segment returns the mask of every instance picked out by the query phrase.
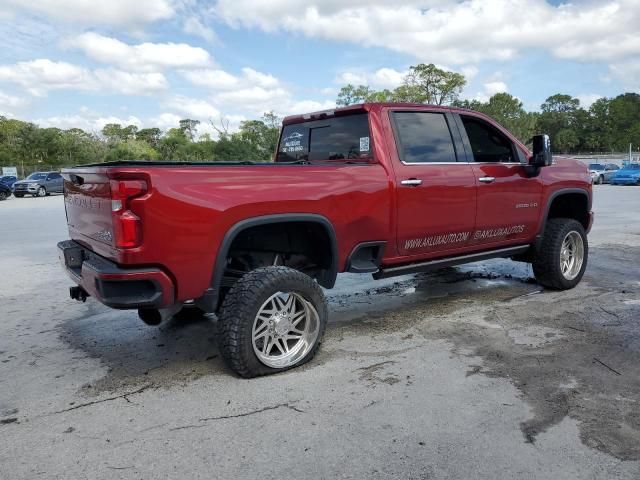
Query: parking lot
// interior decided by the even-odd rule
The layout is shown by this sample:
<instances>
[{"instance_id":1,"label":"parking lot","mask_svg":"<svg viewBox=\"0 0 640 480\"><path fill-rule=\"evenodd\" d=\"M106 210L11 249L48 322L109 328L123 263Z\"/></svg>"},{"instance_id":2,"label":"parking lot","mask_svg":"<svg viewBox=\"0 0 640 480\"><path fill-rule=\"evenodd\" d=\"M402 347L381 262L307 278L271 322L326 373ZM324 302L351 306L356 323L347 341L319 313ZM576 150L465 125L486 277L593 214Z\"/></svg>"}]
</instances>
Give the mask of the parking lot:
<instances>
[{"instance_id":1,"label":"parking lot","mask_svg":"<svg viewBox=\"0 0 640 480\"><path fill-rule=\"evenodd\" d=\"M533 281L530 266L505 260L494 260L439 272L375 282L349 273L330 294L331 315L323 345L315 359L305 366L280 375L250 380L238 379L225 367L216 348L216 318L173 319L158 328L144 326L135 312L111 310L90 299L84 304L68 299L69 282L57 260L56 242L67 237L63 197L11 199L0 203L0 313L0 479L39 478L334 478L639 479L640 471L640 187L594 186L595 225L589 238L591 246L589 265L583 282L574 290L563 292L544 291Z\"/></svg>"}]
</instances>

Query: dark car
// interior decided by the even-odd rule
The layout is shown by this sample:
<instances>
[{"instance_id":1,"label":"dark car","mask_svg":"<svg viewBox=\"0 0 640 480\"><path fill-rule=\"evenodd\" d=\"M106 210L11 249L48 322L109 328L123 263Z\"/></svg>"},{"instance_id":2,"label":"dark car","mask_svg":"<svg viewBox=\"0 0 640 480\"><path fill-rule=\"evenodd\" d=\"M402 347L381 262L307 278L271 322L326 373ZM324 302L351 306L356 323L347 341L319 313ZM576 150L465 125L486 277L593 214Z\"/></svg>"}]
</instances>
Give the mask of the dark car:
<instances>
[{"instance_id":1,"label":"dark car","mask_svg":"<svg viewBox=\"0 0 640 480\"><path fill-rule=\"evenodd\" d=\"M7 199L12 193L12 191L10 187L2 183L0 183L0 201Z\"/></svg>"},{"instance_id":2,"label":"dark car","mask_svg":"<svg viewBox=\"0 0 640 480\"><path fill-rule=\"evenodd\" d=\"M27 194L34 196L43 197L52 193L63 193L63 179L60 173L56 172L35 172L30 175L25 180L17 181L13 184L14 195L19 198L23 197Z\"/></svg>"},{"instance_id":3,"label":"dark car","mask_svg":"<svg viewBox=\"0 0 640 480\"><path fill-rule=\"evenodd\" d=\"M0 176L0 184L7 186L7 187L12 188L13 184L17 181L17 176L6 175L4 176Z\"/></svg>"}]
</instances>

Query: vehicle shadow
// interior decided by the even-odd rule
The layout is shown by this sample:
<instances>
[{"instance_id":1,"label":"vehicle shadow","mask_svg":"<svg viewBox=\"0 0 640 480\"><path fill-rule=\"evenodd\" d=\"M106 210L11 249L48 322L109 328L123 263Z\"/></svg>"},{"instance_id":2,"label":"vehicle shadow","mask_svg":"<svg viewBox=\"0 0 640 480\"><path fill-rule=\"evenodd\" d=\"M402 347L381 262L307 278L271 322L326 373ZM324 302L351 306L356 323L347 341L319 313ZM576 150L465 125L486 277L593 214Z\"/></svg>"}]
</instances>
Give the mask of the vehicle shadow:
<instances>
[{"instance_id":1,"label":"vehicle shadow","mask_svg":"<svg viewBox=\"0 0 640 480\"><path fill-rule=\"evenodd\" d=\"M60 330L61 339L75 349L82 351L89 358L98 359L106 368L106 374L101 378L83 385L81 393L92 396L105 392L134 390L146 385L156 388L187 384L204 376L235 375L224 364L217 345L218 327L215 315L177 315L157 327L151 327L142 323L134 311L115 311L93 302L86 302L86 315L64 322ZM350 325L363 327L372 320L383 323L389 314L400 311L409 311L414 307L424 309L430 306L441 308L448 298L462 297L472 292L480 293L486 298L502 299L523 294L540 287L526 283L527 274L516 267L516 272L525 278L514 279L514 271L503 271L495 265L463 269L451 268L433 274L413 275L377 283L366 277L354 275L343 278L334 290L326 292L331 312L326 337L328 343L337 334L342 335ZM324 363L322 352L318 358L303 368L313 368ZM390 328L401 328L401 323L395 322Z\"/></svg>"}]
</instances>

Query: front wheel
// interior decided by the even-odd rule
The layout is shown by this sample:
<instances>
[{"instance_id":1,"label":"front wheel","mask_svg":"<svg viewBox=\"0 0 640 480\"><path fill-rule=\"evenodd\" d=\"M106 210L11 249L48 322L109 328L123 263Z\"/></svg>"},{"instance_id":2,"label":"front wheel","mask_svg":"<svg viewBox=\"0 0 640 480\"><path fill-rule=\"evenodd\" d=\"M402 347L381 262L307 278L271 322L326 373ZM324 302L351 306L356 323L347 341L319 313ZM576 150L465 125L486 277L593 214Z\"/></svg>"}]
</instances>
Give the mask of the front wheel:
<instances>
[{"instance_id":1,"label":"front wheel","mask_svg":"<svg viewBox=\"0 0 640 480\"><path fill-rule=\"evenodd\" d=\"M47 193L45 188L44 187L40 187L37 189L36 196L38 197L42 197L46 196Z\"/></svg>"},{"instance_id":2,"label":"front wheel","mask_svg":"<svg viewBox=\"0 0 640 480\"><path fill-rule=\"evenodd\" d=\"M575 287L582 278L587 265L588 255L588 242L584 228L576 219L554 218L548 221L545 229L544 236L540 248L536 251L532 264L535 277L540 284L546 287L559 290L565 290Z\"/></svg>"},{"instance_id":3,"label":"front wheel","mask_svg":"<svg viewBox=\"0 0 640 480\"><path fill-rule=\"evenodd\" d=\"M8 199L8 194L6 192L2 191L0 191L0 201L6 200L7 197Z\"/></svg>"},{"instance_id":4,"label":"front wheel","mask_svg":"<svg viewBox=\"0 0 640 480\"><path fill-rule=\"evenodd\" d=\"M303 364L312 359L320 345L326 325L328 314L327 303L321 288L312 278L296 270L286 267L274 266L257 269L246 274L238 280L226 295L220 314L220 348L222 355L229 367L242 377L248 378L280 372Z\"/></svg>"},{"instance_id":5,"label":"front wheel","mask_svg":"<svg viewBox=\"0 0 640 480\"><path fill-rule=\"evenodd\" d=\"M604 178L601 174L597 179L596 184L600 185L604 183Z\"/></svg>"}]
</instances>

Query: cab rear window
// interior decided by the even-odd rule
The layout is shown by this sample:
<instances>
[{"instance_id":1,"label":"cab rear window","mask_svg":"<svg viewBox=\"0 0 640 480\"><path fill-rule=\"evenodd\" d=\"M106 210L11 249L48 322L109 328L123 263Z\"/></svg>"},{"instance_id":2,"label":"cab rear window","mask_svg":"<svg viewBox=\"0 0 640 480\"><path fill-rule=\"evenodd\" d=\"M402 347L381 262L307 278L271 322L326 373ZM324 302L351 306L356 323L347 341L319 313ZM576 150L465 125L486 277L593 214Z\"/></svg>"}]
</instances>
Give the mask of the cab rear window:
<instances>
[{"instance_id":1,"label":"cab rear window","mask_svg":"<svg viewBox=\"0 0 640 480\"><path fill-rule=\"evenodd\" d=\"M372 154L368 119L368 115L364 113L329 118L288 125L283 128L276 161L281 162L301 161L344 160L362 160L370 158Z\"/></svg>"}]
</instances>

